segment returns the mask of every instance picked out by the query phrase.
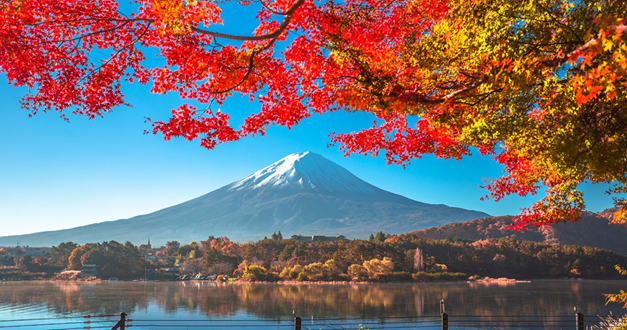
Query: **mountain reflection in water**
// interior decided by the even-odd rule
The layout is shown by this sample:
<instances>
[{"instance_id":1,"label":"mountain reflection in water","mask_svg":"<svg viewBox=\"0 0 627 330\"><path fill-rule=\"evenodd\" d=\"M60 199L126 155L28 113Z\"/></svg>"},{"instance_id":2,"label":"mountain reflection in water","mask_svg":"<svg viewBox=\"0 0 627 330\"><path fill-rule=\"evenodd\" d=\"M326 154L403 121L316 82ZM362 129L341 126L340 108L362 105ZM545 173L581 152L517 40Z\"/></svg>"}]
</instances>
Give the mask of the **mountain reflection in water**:
<instances>
[{"instance_id":1,"label":"mountain reflection in water","mask_svg":"<svg viewBox=\"0 0 627 330\"><path fill-rule=\"evenodd\" d=\"M238 315L267 320L285 320L292 317L292 310L304 318L324 318L384 320L400 317L439 316L439 299L445 299L447 311L452 319L462 316L481 316L487 318L506 315L513 316L541 316L572 315L574 305L591 320L598 315L605 315L612 311L616 314L623 313L619 305L605 306L602 293L615 292L627 286L625 281L594 281L540 280L531 282L503 285L491 285L472 283L337 285L228 284L205 282L121 282L0 282L0 320L18 319L22 316L42 315L52 317L73 314L113 314L124 312L139 318L143 315L159 315L163 318L185 318L191 316L213 319L226 319Z\"/></svg>"}]
</instances>

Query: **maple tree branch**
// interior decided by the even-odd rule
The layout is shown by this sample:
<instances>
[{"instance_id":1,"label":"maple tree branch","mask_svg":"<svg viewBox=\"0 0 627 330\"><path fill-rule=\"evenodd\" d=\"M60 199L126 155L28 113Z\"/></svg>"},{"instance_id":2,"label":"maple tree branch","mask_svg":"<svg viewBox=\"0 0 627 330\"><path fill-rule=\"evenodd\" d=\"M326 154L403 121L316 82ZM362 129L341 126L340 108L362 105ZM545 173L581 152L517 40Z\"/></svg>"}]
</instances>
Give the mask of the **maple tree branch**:
<instances>
[{"instance_id":1,"label":"maple tree branch","mask_svg":"<svg viewBox=\"0 0 627 330\"><path fill-rule=\"evenodd\" d=\"M216 91L211 93L218 94L222 94L228 92L229 92L240 86L245 82L252 72L254 67L254 56L260 51L253 51L249 59L249 63L247 72L245 74L239 82L233 86L221 91Z\"/></svg>"},{"instance_id":2,"label":"maple tree branch","mask_svg":"<svg viewBox=\"0 0 627 330\"><path fill-rule=\"evenodd\" d=\"M565 24L562 22L552 13L550 9L543 6L539 3L534 4L542 9L550 16L550 20L541 19L524 15L514 15L514 16L497 13L498 16L505 18L521 19L527 21L533 21L542 23L546 23L552 21L559 26L567 28L578 40L580 43L583 42L582 38L573 29L569 24Z\"/></svg>"},{"instance_id":3,"label":"maple tree branch","mask_svg":"<svg viewBox=\"0 0 627 330\"><path fill-rule=\"evenodd\" d=\"M430 99L423 97L412 100L420 104L440 104L457 97L478 87L489 80L486 75L484 77L473 82L442 97ZM580 53L593 45L597 43L597 41L601 36L602 31L598 35L569 53L561 56L557 56L551 60L543 62L546 66L560 66ZM608 31L619 31L620 33L627 34L627 25L622 24L620 25L609 26ZM461 73L464 75L469 76L463 73ZM498 92L499 90L494 91Z\"/></svg>"},{"instance_id":4,"label":"maple tree branch","mask_svg":"<svg viewBox=\"0 0 627 330\"><path fill-rule=\"evenodd\" d=\"M122 22L120 25L102 30L97 30L78 37L73 38L69 39L57 40L42 41L41 44L58 43L62 43L75 41L90 37L95 35L102 34L114 31L119 29L125 26L131 22L136 20L108 20L113 21ZM66 21L48 21L43 23L62 23ZM24 36L24 38L32 40L39 40L36 38L28 36ZM25 26L37 26L37 24L29 24Z\"/></svg>"},{"instance_id":5,"label":"maple tree branch","mask_svg":"<svg viewBox=\"0 0 627 330\"><path fill-rule=\"evenodd\" d=\"M587 42L567 54L561 55L549 60L542 62L547 66L560 66L575 57L580 53L593 45L597 43L598 39L601 38L603 31L600 31L596 37L592 38ZM615 25L609 26L608 31L617 31L623 34L627 34L627 25L622 24L620 25Z\"/></svg>"},{"instance_id":6,"label":"maple tree branch","mask_svg":"<svg viewBox=\"0 0 627 330\"><path fill-rule=\"evenodd\" d=\"M142 21L149 21L151 22L155 20L144 18L127 18L121 19L117 18L93 17L89 17L85 18L76 19L68 20L57 20L43 21L30 24L13 24L13 26L37 26L47 24L75 23L77 22L92 21L107 21L124 22L129 23L127 22Z\"/></svg>"},{"instance_id":7,"label":"maple tree branch","mask_svg":"<svg viewBox=\"0 0 627 330\"><path fill-rule=\"evenodd\" d=\"M566 41L562 42L542 43L534 43L521 41L513 39L510 39L511 42L523 45L535 46L537 50L540 47L551 46L572 45L579 44L582 42L576 41Z\"/></svg>"},{"instance_id":8,"label":"maple tree branch","mask_svg":"<svg viewBox=\"0 0 627 330\"><path fill-rule=\"evenodd\" d=\"M214 37L220 37L233 40L252 41L256 41L272 39L271 44L285 31L291 20L293 14L298 8L304 4L305 0L297 0L289 9L284 13L285 17L283 21L278 28L274 31L270 33L262 35L256 36L244 36L221 33L213 31L205 30L200 28L194 27L190 28L194 31L198 33L210 35Z\"/></svg>"},{"instance_id":9,"label":"maple tree branch","mask_svg":"<svg viewBox=\"0 0 627 330\"><path fill-rule=\"evenodd\" d=\"M286 15L286 13L284 12L279 12L274 10L267 5L263 0L259 0L259 1L264 8L269 11L276 15Z\"/></svg>"},{"instance_id":10,"label":"maple tree branch","mask_svg":"<svg viewBox=\"0 0 627 330\"><path fill-rule=\"evenodd\" d=\"M200 113L196 116L196 120L198 120L204 116L212 107L215 100L216 99L212 98L206 108Z\"/></svg>"},{"instance_id":11,"label":"maple tree branch","mask_svg":"<svg viewBox=\"0 0 627 330\"><path fill-rule=\"evenodd\" d=\"M565 27L577 38L579 42L583 42L584 41L580 35L576 33L576 31L567 23L565 24L560 21L548 8L543 7L541 3L537 2L538 3L534 4L538 6L547 12L548 14L553 20L556 23L560 26Z\"/></svg>"},{"instance_id":12,"label":"maple tree branch","mask_svg":"<svg viewBox=\"0 0 627 330\"><path fill-rule=\"evenodd\" d=\"M83 39L92 36L100 34L102 34L114 31L119 29L125 26L131 22L132 21L125 21L121 23L121 24L114 27L102 30L98 30L84 35L79 36L81 37L74 38L67 40L60 40L59 42L73 41Z\"/></svg>"},{"instance_id":13,"label":"maple tree branch","mask_svg":"<svg viewBox=\"0 0 627 330\"><path fill-rule=\"evenodd\" d=\"M422 97L415 100L418 104L439 104L444 103L460 95L475 89L477 88L488 80L487 76L485 76L480 79L476 81L470 83L461 88L458 89L450 93L438 98L432 98Z\"/></svg>"},{"instance_id":14,"label":"maple tree branch","mask_svg":"<svg viewBox=\"0 0 627 330\"><path fill-rule=\"evenodd\" d=\"M93 70L88 74L83 77L79 80L79 83L86 80L87 79L96 72L98 71L108 64L123 51L128 48L135 45L147 32L151 24L152 23L148 22L141 34L138 36L131 42L120 49L110 56L110 57L107 61L103 63L94 70Z\"/></svg>"},{"instance_id":15,"label":"maple tree branch","mask_svg":"<svg viewBox=\"0 0 627 330\"><path fill-rule=\"evenodd\" d=\"M275 39L279 37L281 33L285 31L291 20L292 16L297 9L303 5L306 0L297 0L284 12L278 12L269 8L265 2L261 1L262 6L274 14L285 16L284 20L276 30L267 34L256 36L247 36L235 35L207 30L196 27L191 27L192 30L198 33L234 40L249 41L257 41L262 40ZM152 23L155 19L147 18L127 18L123 19L117 18L90 17L86 18L69 20L55 20L39 22L31 24L21 24L19 25L34 26L48 24L70 23L94 20L97 21L114 21L123 22L125 24L136 21L142 21Z\"/></svg>"},{"instance_id":16,"label":"maple tree branch","mask_svg":"<svg viewBox=\"0 0 627 330\"><path fill-rule=\"evenodd\" d=\"M491 91L482 94L472 95L468 97L479 97L479 99L474 102L467 102L462 101L458 102L466 105L475 106L479 104L489 97L490 96L496 93L503 91L502 87Z\"/></svg>"},{"instance_id":17,"label":"maple tree branch","mask_svg":"<svg viewBox=\"0 0 627 330\"><path fill-rule=\"evenodd\" d=\"M475 79L479 79L479 77L474 76L462 70L459 73L469 78Z\"/></svg>"}]
</instances>

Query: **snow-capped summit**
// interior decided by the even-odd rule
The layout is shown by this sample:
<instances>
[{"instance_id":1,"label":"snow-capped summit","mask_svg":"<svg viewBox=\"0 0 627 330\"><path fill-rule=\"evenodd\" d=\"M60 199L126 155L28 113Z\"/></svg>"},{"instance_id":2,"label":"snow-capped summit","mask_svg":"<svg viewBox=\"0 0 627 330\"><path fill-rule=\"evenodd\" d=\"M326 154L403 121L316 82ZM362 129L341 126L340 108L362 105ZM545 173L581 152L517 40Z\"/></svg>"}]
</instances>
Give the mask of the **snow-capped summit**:
<instances>
[{"instance_id":1,"label":"snow-capped summit","mask_svg":"<svg viewBox=\"0 0 627 330\"><path fill-rule=\"evenodd\" d=\"M319 191L338 192L352 192L369 193L374 192L377 188L363 181L342 167L318 154L309 151L301 153L293 153L239 181L232 184L229 190L255 189L266 186L286 188L307 188Z\"/></svg>"}]
</instances>

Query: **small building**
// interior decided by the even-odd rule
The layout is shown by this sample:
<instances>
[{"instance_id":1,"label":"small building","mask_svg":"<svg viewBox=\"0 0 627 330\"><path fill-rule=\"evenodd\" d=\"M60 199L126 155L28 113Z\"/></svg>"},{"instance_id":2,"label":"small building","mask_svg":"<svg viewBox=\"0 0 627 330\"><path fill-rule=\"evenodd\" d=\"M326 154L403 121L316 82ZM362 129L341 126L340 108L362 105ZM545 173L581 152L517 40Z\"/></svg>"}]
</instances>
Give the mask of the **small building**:
<instances>
[{"instance_id":1,"label":"small building","mask_svg":"<svg viewBox=\"0 0 627 330\"><path fill-rule=\"evenodd\" d=\"M173 256L168 256L166 257L157 257L157 261L166 265L167 266L174 266L176 262L177 257Z\"/></svg>"},{"instance_id":2,"label":"small building","mask_svg":"<svg viewBox=\"0 0 627 330\"><path fill-rule=\"evenodd\" d=\"M169 267L161 268L160 271L165 275L178 275L180 271L180 268L177 266L173 266L175 267Z\"/></svg>"},{"instance_id":3,"label":"small building","mask_svg":"<svg viewBox=\"0 0 627 330\"><path fill-rule=\"evenodd\" d=\"M50 256L51 248L45 247L27 247L23 248L23 256L42 257L48 257Z\"/></svg>"},{"instance_id":4,"label":"small building","mask_svg":"<svg viewBox=\"0 0 627 330\"><path fill-rule=\"evenodd\" d=\"M92 264L85 264L82 269L80 277L84 278L87 277L92 277L96 276L98 271L97 266L98 265Z\"/></svg>"},{"instance_id":5,"label":"small building","mask_svg":"<svg viewBox=\"0 0 627 330\"><path fill-rule=\"evenodd\" d=\"M343 235L333 236L313 235L309 236L305 236L298 234L300 235L292 235L290 239L305 242L327 242L338 241L347 238Z\"/></svg>"}]
</instances>

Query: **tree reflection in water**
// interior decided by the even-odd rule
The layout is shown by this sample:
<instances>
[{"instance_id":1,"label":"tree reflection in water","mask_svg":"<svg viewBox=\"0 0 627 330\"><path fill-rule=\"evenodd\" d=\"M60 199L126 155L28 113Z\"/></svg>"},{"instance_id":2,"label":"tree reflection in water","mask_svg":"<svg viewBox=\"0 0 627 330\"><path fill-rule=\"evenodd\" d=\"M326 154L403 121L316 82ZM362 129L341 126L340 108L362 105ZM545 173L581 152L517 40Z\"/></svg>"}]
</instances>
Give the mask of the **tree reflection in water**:
<instances>
[{"instance_id":1,"label":"tree reflection in water","mask_svg":"<svg viewBox=\"0 0 627 330\"><path fill-rule=\"evenodd\" d=\"M578 306L579 311L591 317L612 312L621 314L620 306L604 306L604 299L601 293L618 291L624 285L619 281L583 281L549 280L512 284L504 286L495 285L458 283L414 284L332 285L230 284L207 282L43 282L8 282L0 284L0 319L4 319L2 311L21 306L43 306L50 316L70 313L85 314L114 314L122 311L132 314L145 314L149 308L156 308L164 317L178 318L193 313L209 318L229 318L241 312L256 318L274 320L291 318L293 310L304 318L376 319L385 320L389 318L435 316L439 314L439 300L445 298L447 310L452 318L466 316L481 316L485 319L504 315L525 316L571 315L573 306Z\"/></svg>"}]
</instances>

